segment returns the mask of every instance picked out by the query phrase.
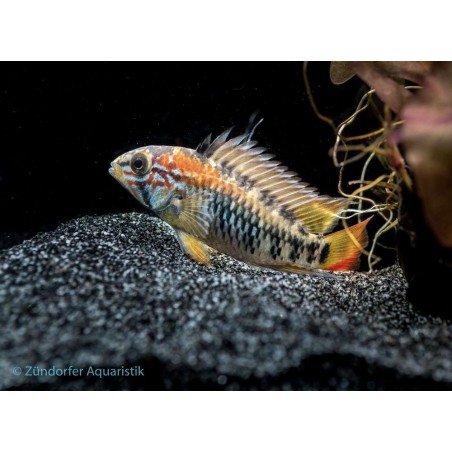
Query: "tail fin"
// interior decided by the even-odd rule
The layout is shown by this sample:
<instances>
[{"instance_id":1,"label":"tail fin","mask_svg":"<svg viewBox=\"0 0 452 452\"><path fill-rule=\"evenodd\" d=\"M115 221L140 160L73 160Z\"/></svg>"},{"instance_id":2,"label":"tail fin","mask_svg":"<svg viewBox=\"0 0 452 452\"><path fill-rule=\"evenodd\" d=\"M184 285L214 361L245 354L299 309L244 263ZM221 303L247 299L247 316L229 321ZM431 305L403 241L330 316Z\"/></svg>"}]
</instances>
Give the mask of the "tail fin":
<instances>
[{"instance_id":1,"label":"tail fin","mask_svg":"<svg viewBox=\"0 0 452 452\"><path fill-rule=\"evenodd\" d=\"M321 264L319 268L330 271L348 271L357 268L359 257L363 248L367 246L368 242L366 227L371 218L343 230L338 231L325 237L326 242L329 246L327 255L325 259Z\"/></svg>"}]
</instances>

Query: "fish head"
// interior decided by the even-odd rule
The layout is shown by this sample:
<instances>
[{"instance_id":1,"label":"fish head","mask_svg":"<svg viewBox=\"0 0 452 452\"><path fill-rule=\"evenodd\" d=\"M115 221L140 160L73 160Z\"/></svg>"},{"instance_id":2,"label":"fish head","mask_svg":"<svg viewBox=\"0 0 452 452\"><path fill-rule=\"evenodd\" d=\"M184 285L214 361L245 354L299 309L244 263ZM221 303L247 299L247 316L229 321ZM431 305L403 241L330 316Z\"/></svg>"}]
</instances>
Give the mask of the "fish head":
<instances>
[{"instance_id":1,"label":"fish head","mask_svg":"<svg viewBox=\"0 0 452 452\"><path fill-rule=\"evenodd\" d=\"M147 182L151 176L153 165L152 147L141 147L123 154L112 161L109 170L110 175L116 180L140 202L146 205L146 199L145 195Z\"/></svg>"},{"instance_id":2,"label":"fish head","mask_svg":"<svg viewBox=\"0 0 452 452\"><path fill-rule=\"evenodd\" d=\"M169 154L173 151L173 147L167 146L146 146L132 150L121 155L111 162L109 173L128 191L141 203L145 206L155 211L161 210L168 206L174 194L173 185L164 180L158 170L157 159L164 154Z\"/></svg>"}]
</instances>

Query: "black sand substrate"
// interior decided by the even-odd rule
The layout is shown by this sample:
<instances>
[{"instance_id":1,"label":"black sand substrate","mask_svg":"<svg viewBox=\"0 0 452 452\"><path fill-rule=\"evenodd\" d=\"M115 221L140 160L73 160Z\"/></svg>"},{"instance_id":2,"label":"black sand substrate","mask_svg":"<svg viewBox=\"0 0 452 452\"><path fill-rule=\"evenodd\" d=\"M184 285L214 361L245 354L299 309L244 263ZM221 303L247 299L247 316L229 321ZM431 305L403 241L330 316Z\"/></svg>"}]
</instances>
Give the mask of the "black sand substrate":
<instances>
[{"instance_id":1,"label":"black sand substrate","mask_svg":"<svg viewBox=\"0 0 452 452\"><path fill-rule=\"evenodd\" d=\"M405 299L406 283L399 267L395 266L372 274L352 273L333 279L280 273L256 269L222 255L214 256L211 267L200 266L182 253L170 228L157 219L140 213L79 218L62 225L52 232L38 235L0 253L0 389L452 389L452 326L449 322L417 313ZM83 370L79 376L69 372L70 367ZM52 374L65 370L66 376Z\"/></svg>"}]
</instances>

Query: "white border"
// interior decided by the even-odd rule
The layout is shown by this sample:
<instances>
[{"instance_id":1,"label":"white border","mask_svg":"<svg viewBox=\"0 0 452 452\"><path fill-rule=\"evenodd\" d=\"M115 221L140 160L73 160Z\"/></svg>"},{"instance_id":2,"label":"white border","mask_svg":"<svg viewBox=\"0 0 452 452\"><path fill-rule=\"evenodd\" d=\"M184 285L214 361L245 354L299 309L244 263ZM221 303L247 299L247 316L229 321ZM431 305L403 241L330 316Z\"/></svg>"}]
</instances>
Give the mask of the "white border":
<instances>
[{"instance_id":1,"label":"white border","mask_svg":"<svg viewBox=\"0 0 452 452\"><path fill-rule=\"evenodd\" d=\"M388 0L369 2L355 0L303 2L292 0L267 1L231 0L225 2L201 0L180 1L126 0L80 0L76 1L46 0L0 1L0 59L7 60L283 60L421 60L450 59L449 15L444 2L433 0L421 6Z\"/></svg>"},{"instance_id":2,"label":"white border","mask_svg":"<svg viewBox=\"0 0 452 452\"><path fill-rule=\"evenodd\" d=\"M447 408L451 401L450 393L430 392L336 392L235 392L231 393L199 392L127 392L67 393L57 392L0 393L1 410L2 450L67 451L139 451L143 450L168 451L282 451L336 451L359 452L447 450L449 446L450 424Z\"/></svg>"}]
</instances>

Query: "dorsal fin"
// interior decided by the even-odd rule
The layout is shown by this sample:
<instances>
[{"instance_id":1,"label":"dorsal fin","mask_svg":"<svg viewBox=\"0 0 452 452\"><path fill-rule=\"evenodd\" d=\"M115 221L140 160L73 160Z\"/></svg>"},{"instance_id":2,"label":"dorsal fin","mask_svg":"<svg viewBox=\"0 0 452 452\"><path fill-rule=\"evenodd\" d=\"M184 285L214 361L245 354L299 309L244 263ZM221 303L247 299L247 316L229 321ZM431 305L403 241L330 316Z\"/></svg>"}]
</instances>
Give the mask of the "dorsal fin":
<instances>
[{"instance_id":1,"label":"dorsal fin","mask_svg":"<svg viewBox=\"0 0 452 452\"><path fill-rule=\"evenodd\" d=\"M294 172L287 171L287 167L281 166L280 162L273 160L274 155L265 153L265 148L256 146L258 142L248 140L250 135L246 134L227 140L230 130L217 137L205 153L214 164L230 171L240 178L245 178L269 198L273 200L277 206L283 207L294 214L302 223L307 232L320 233L327 233L334 227L338 219L338 215L348 206L349 200L342 198L333 198L326 196L320 196L316 189L303 182Z\"/></svg>"},{"instance_id":2,"label":"dorsal fin","mask_svg":"<svg viewBox=\"0 0 452 452\"><path fill-rule=\"evenodd\" d=\"M337 224L341 212L348 208L350 201L345 198L333 198L325 196L318 196L310 201L310 203L304 209L301 205L296 211L296 215L302 222L306 229L310 232L321 233L325 234L331 231Z\"/></svg>"},{"instance_id":3,"label":"dorsal fin","mask_svg":"<svg viewBox=\"0 0 452 452\"><path fill-rule=\"evenodd\" d=\"M232 127L231 127L220 135L212 142L210 142L210 137L209 140L209 144L207 148L203 151L203 154L207 157L211 157L214 152L227 141L228 137L232 130Z\"/></svg>"},{"instance_id":4,"label":"dorsal fin","mask_svg":"<svg viewBox=\"0 0 452 452\"><path fill-rule=\"evenodd\" d=\"M210 147L211 143L212 134L210 133L198 146L196 149L197 152L203 154L206 152L209 147Z\"/></svg>"}]
</instances>

